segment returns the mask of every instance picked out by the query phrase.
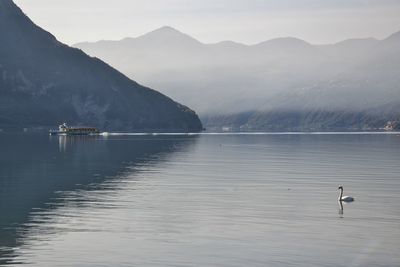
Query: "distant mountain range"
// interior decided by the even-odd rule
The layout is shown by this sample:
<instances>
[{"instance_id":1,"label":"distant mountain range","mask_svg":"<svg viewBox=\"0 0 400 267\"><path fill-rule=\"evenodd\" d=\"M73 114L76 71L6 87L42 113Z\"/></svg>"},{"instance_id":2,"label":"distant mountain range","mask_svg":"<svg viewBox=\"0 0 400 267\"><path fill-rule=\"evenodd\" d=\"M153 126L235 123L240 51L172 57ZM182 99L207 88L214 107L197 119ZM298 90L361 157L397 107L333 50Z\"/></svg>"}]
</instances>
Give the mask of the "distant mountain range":
<instances>
[{"instance_id":1,"label":"distant mountain range","mask_svg":"<svg viewBox=\"0 0 400 267\"><path fill-rule=\"evenodd\" d=\"M169 96L193 108L198 112L206 127L214 129L253 130L362 130L382 128L389 121L398 121L400 117L400 31L383 40L378 40L371 38L353 39L330 45L312 45L302 40L290 37L274 39L254 45L246 45L229 41L212 44L204 44L189 36L170 27L164 27L136 38L128 38L118 41L101 41L93 43L81 43L74 45L89 54L100 58L132 78L159 90Z\"/></svg>"},{"instance_id":2,"label":"distant mountain range","mask_svg":"<svg viewBox=\"0 0 400 267\"><path fill-rule=\"evenodd\" d=\"M105 63L98 59L90 57L78 49L69 47L57 41L55 37L37 26L10 0L0 0L0 128L28 128L56 126L64 121L70 124L98 126L101 130L120 131L200 131L202 127L201 122L195 112L154 90L144 87L133 81Z\"/></svg>"}]
</instances>

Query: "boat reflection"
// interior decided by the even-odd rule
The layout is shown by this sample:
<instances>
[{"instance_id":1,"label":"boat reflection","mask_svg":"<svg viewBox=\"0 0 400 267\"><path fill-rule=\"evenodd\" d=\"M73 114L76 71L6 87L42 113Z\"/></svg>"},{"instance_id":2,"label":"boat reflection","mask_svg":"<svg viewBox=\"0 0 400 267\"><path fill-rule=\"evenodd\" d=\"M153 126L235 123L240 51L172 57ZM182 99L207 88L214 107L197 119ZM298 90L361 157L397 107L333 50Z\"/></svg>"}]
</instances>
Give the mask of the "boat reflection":
<instances>
[{"instance_id":1,"label":"boat reflection","mask_svg":"<svg viewBox=\"0 0 400 267\"><path fill-rule=\"evenodd\" d=\"M58 141L59 151L64 153L67 149L67 147L76 144L81 145L84 143L92 142L100 139L104 139L105 138L98 135L70 135L72 136L62 135L55 136L49 135L50 141Z\"/></svg>"}]
</instances>

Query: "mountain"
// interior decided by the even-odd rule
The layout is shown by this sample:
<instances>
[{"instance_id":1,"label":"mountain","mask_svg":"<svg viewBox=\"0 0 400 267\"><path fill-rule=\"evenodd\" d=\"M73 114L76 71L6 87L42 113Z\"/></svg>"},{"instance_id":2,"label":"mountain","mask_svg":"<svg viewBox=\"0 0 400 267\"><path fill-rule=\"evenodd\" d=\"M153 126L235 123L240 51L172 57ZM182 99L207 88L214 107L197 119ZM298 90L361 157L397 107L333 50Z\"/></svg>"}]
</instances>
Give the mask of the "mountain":
<instances>
[{"instance_id":1,"label":"mountain","mask_svg":"<svg viewBox=\"0 0 400 267\"><path fill-rule=\"evenodd\" d=\"M277 56L277 55L285 57L302 54L311 55L318 53L317 48L306 42L300 39L291 37L287 37L283 38L278 38L267 41L254 45L253 49L259 50L256 52L262 51L267 52L272 55Z\"/></svg>"},{"instance_id":2,"label":"mountain","mask_svg":"<svg viewBox=\"0 0 400 267\"><path fill-rule=\"evenodd\" d=\"M157 131L198 131L202 129L201 123L195 112L156 91L138 84L125 76L99 59L90 57L80 50L60 43L54 36L35 25L11 0L0 0L0 128L31 127L44 127L53 126L65 121L71 124L81 125L85 124L99 127L103 130L140 131L148 130Z\"/></svg>"},{"instance_id":3,"label":"mountain","mask_svg":"<svg viewBox=\"0 0 400 267\"><path fill-rule=\"evenodd\" d=\"M358 60L359 58L364 56L366 52L378 44L380 42L374 38L359 38L357 39L351 39L345 40L335 44L321 45L317 46L325 55L329 57L333 60L337 59L340 62L346 61L346 63L351 63L351 61Z\"/></svg>"},{"instance_id":4,"label":"mountain","mask_svg":"<svg viewBox=\"0 0 400 267\"><path fill-rule=\"evenodd\" d=\"M75 45L91 55L100 57L129 76L160 90L164 93L196 109L207 128L215 129L228 128L244 130L354 130L383 128L387 121L400 119L400 59L400 33L396 33L384 40L377 40L373 38L351 39L329 45L313 45L303 40L291 37L278 38L252 45L246 45L229 41L212 44L204 44L183 33L168 27L164 27L134 39L129 37L129 44L125 39L120 41L85 43ZM163 41L146 43L147 39Z\"/></svg>"},{"instance_id":5,"label":"mountain","mask_svg":"<svg viewBox=\"0 0 400 267\"><path fill-rule=\"evenodd\" d=\"M301 81L315 80L312 70L316 68L321 56L319 51L305 42L294 38L281 38L253 46L244 45L231 42L224 42L216 44L204 44L185 34L166 26L137 38L127 38L120 41L104 41L93 43L81 43L74 45L90 55L99 57L130 77L159 90L168 95L192 107L203 116L209 114L246 111L264 103L265 99L283 90L290 90L293 78ZM287 57L286 52L295 49L291 55L297 58L296 62L304 61L305 55L313 54L298 72L290 70L296 68L292 57ZM292 78L287 79L289 74ZM269 88L265 88L266 83Z\"/></svg>"}]
</instances>

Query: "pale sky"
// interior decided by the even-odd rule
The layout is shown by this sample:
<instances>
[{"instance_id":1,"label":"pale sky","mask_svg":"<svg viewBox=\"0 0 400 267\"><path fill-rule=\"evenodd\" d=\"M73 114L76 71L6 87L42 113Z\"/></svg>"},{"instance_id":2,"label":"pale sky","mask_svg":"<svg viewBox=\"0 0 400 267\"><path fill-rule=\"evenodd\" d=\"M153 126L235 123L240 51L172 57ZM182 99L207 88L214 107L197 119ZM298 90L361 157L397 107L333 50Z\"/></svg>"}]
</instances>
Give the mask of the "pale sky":
<instances>
[{"instance_id":1,"label":"pale sky","mask_svg":"<svg viewBox=\"0 0 400 267\"><path fill-rule=\"evenodd\" d=\"M332 43L351 38L373 37L382 39L394 32L400 31L400 0L14 0L33 21L53 34L61 41L71 45L77 42L104 40L116 40L128 37L135 37L164 26L171 26L194 37L204 43L211 43L226 40L231 40L248 44L252 44L278 37L290 36L300 38L315 44Z\"/></svg>"}]
</instances>

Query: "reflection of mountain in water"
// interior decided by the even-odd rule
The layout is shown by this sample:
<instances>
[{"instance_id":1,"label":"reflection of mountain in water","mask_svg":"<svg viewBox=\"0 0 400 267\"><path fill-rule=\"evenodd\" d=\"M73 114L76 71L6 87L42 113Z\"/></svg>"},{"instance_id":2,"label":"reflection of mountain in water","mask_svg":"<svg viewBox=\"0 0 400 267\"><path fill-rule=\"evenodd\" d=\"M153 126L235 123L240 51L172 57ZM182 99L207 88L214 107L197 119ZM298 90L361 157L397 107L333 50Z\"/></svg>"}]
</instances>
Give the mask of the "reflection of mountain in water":
<instances>
[{"instance_id":1,"label":"reflection of mountain in water","mask_svg":"<svg viewBox=\"0 0 400 267\"><path fill-rule=\"evenodd\" d=\"M12 257L12 250L20 245L21 235L33 219L32 212L36 210L47 210L63 204L61 199L57 198L60 191L87 190L94 187L98 190L105 181L117 178L127 170L132 171L132 167L144 164L155 164L166 160L169 153L185 149L193 142L195 137L171 137L166 136L160 137L142 136L105 138L101 137L81 137L63 138L32 135L3 135L0 139L0 244L0 265L8 263L7 258Z\"/></svg>"}]
</instances>

